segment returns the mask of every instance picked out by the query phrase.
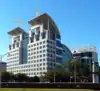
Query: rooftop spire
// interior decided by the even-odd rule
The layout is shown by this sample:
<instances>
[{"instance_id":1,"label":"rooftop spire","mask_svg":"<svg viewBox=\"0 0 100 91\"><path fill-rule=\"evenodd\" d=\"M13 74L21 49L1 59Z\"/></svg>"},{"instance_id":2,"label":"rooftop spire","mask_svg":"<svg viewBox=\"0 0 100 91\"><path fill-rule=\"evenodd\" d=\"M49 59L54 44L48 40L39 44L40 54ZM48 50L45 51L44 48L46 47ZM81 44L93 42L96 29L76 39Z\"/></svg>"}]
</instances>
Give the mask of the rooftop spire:
<instances>
[{"instance_id":1,"label":"rooftop spire","mask_svg":"<svg viewBox=\"0 0 100 91\"><path fill-rule=\"evenodd\" d=\"M20 20L18 18L16 21L16 27L19 27L20 23Z\"/></svg>"},{"instance_id":2,"label":"rooftop spire","mask_svg":"<svg viewBox=\"0 0 100 91\"><path fill-rule=\"evenodd\" d=\"M38 15L38 7L36 10L36 18Z\"/></svg>"}]
</instances>

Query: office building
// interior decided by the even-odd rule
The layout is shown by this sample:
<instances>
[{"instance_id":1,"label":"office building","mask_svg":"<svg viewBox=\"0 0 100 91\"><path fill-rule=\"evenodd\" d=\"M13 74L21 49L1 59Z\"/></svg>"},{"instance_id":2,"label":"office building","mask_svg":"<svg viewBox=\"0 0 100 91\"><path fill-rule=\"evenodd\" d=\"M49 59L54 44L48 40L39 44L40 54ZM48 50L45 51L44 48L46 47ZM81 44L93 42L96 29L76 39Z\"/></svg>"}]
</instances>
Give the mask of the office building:
<instances>
[{"instance_id":1,"label":"office building","mask_svg":"<svg viewBox=\"0 0 100 91\"><path fill-rule=\"evenodd\" d=\"M39 76L43 75L49 70L54 69L57 62L62 63L62 61L72 59L72 56L69 56L69 55L73 55L72 54L68 48L69 47L65 47L61 42L61 38L59 30L57 26L54 21L48 14L44 13L27 22L32 26L30 26L29 33L26 33L22 28L18 27L14 29L7 33L12 37L12 43L13 44L9 45L8 51L10 54L7 59L7 71L9 72L13 72L14 74L19 73L24 73L28 75L29 76L35 76L35 75ZM66 49L65 52L65 53L67 57L67 53L68 55L67 59L66 56L63 60L64 52L64 48ZM67 52L68 49L68 53Z\"/></svg>"},{"instance_id":2,"label":"office building","mask_svg":"<svg viewBox=\"0 0 100 91\"><path fill-rule=\"evenodd\" d=\"M81 61L81 63L83 63L87 64L90 70L90 71L95 72L97 72L99 66L98 61L98 54L95 46L89 45L88 46L81 48L76 49L72 51L73 54L73 58L75 58ZM98 81L98 76L95 74L93 74L93 82L98 82L99 80Z\"/></svg>"}]
</instances>

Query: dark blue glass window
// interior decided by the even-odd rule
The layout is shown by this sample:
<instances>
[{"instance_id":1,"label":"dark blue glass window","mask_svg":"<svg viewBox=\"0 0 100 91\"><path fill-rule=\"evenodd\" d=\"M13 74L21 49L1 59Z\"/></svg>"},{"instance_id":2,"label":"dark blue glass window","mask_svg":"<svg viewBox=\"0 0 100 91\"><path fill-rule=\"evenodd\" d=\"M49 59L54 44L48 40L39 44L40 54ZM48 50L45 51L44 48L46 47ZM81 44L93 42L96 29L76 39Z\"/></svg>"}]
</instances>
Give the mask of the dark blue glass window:
<instances>
[{"instance_id":1,"label":"dark blue glass window","mask_svg":"<svg viewBox=\"0 0 100 91\"><path fill-rule=\"evenodd\" d=\"M42 47L43 46L40 46L40 50Z\"/></svg>"},{"instance_id":2,"label":"dark blue glass window","mask_svg":"<svg viewBox=\"0 0 100 91\"><path fill-rule=\"evenodd\" d=\"M42 32L42 39L46 38L46 32Z\"/></svg>"},{"instance_id":3,"label":"dark blue glass window","mask_svg":"<svg viewBox=\"0 0 100 91\"><path fill-rule=\"evenodd\" d=\"M51 40L55 40L55 35L54 30L50 30L50 38Z\"/></svg>"},{"instance_id":4,"label":"dark blue glass window","mask_svg":"<svg viewBox=\"0 0 100 91\"><path fill-rule=\"evenodd\" d=\"M42 42L45 43L45 41Z\"/></svg>"},{"instance_id":5,"label":"dark blue glass window","mask_svg":"<svg viewBox=\"0 0 100 91\"><path fill-rule=\"evenodd\" d=\"M30 54L33 55L33 53Z\"/></svg>"},{"instance_id":6,"label":"dark blue glass window","mask_svg":"<svg viewBox=\"0 0 100 91\"><path fill-rule=\"evenodd\" d=\"M62 50L58 49L56 49L56 54L61 55L62 55Z\"/></svg>"},{"instance_id":7,"label":"dark blue glass window","mask_svg":"<svg viewBox=\"0 0 100 91\"><path fill-rule=\"evenodd\" d=\"M42 59L40 59L40 62L42 62Z\"/></svg>"},{"instance_id":8,"label":"dark blue glass window","mask_svg":"<svg viewBox=\"0 0 100 91\"><path fill-rule=\"evenodd\" d=\"M34 37L35 33L32 33L32 37Z\"/></svg>"},{"instance_id":9,"label":"dark blue glass window","mask_svg":"<svg viewBox=\"0 0 100 91\"><path fill-rule=\"evenodd\" d=\"M61 42L57 40L56 41L56 46L61 47Z\"/></svg>"},{"instance_id":10,"label":"dark blue glass window","mask_svg":"<svg viewBox=\"0 0 100 91\"><path fill-rule=\"evenodd\" d=\"M39 43L42 44L42 42Z\"/></svg>"},{"instance_id":11,"label":"dark blue glass window","mask_svg":"<svg viewBox=\"0 0 100 91\"><path fill-rule=\"evenodd\" d=\"M37 42L39 39L39 35L35 35L36 39Z\"/></svg>"},{"instance_id":12,"label":"dark blue glass window","mask_svg":"<svg viewBox=\"0 0 100 91\"><path fill-rule=\"evenodd\" d=\"M30 37L31 44L33 41L33 37Z\"/></svg>"},{"instance_id":13,"label":"dark blue glass window","mask_svg":"<svg viewBox=\"0 0 100 91\"><path fill-rule=\"evenodd\" d=\"M42 53L42 51L39 52Z\"/></svg>"},{"instance_id":14,"label":"dark blue glass window","mask_svg":"<svg viewBox=\"0 0 100 91\"><path fill-rule=\"evenodd\" d=\"M49 52L49 49L47 49L47 52Z\"/></svg>"},{"instance_id":15,"label":"dark blue glass window","mask_svg":"<svg viewBox=\"0 0 100 91\"><path fill-rule=\"evenodd\" d=\"M42 51L45 52L45 50Z\"/></svg>"},{"instance_id":16,"label":"dark blue glass window","mask_svg":"<svg viewBox=\"0 0 100 91\"><path fill-rule=\"evenodd\" d=\"M15 48L15 44L13 44L13 50Z\"/></svg>"},{"instance_id":17,"label":"dark blue glass window","mask_svg":"<svg viewBox=\"0 0 100 91\"><path fill-rule=\"evenodd\" d=\"M54 25L50 24L50 38L51 40L55 40L55 30L56 32Z\"/></svg>"},{"instance_id":18,"label":"dark blue glass window","mask_svg":"<svg viewBox=\"0 0 100 91\"><path fill-rule=\"evenodd\" d=\"M45 48L45 45L42 47Z\"/></svg>"},{"instance_id":19,"label":"dark blue glass window","mask_svg":"<svg viewBox=\"0 0 100 91\"><path fill-rule=\"evenodd\" d=\"M45 54L42 55L45 56Z\"/></svg>"},{"instance_id":20,"label":"dark blue glass window","mask_svg":"<svg viewBox=\"0 0 100 91\"><path fill-rule=\"evenodd\" d=\"M43 70L45 70L45 67L43 67Z\"/></svg>"},{"instance_id":21,"label":"dark blue glass window","mask_svg":"<svg viewBox=\"0 0 100 91\"><path fill-rule=\"evenodd\" d=\"M60 35L58 34L56 34L56 38L59 39L60 39Z\"/></svg>"},{"instance_id":22,"label":"dark blue glass window","mask_svg":"<svg viewBox=\"0 0 100 91\"><path fill-rule=\"evenodd\" d=\"M11 45L9 45L9 50L11 50Z\"/></svg>"},{"instance_id":23,"label":"dark blue glass window","mask_svg":"<svg viewBox=\"0 0 100 91\"><path fill-rule=\"evenodd\" d=\"M42 57L42 55L39 56Z\"/></svg>"}]
</instances>

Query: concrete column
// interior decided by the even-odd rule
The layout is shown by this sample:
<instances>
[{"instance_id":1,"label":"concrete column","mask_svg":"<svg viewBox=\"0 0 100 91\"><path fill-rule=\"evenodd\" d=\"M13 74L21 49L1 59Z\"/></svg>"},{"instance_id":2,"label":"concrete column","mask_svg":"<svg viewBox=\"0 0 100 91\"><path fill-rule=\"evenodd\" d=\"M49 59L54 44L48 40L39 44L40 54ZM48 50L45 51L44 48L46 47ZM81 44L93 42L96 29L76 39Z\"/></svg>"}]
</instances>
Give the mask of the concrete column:
<instances>
[{"instance_id":1,"label":"concrete column","mask_svg":"<svg viewBox=\"0 0 100 91\"><path fill-rule=\"evenodd\" d=\"M40 27L40 40L42 40L42 34L44 29L43 28L43 23Z\"/></svg>"},{"instance_id":2,"label":"concrete column","mask_svg":"<svg viewBox=\"0 0 100 91\"><path fill-rule=\"evenodd\" d=\"M36 34L36 31L34 37L34 42L36 42L36 36L35 38Z\"/></svg>"},{"instance_id":3,"label":"concrete column","mask_svg":"<svg viewBox=\"0 0 100 91\"><path fill-rule=\"evenodd\" d=\"M49 18L48 20L48 31L47 35L48 37L47 36L48 40L50 36L50 31L49 33L50 29L49 24Z\"/></svg>"},{"instance_id":4,"label":"concrete column","mask_svg":"<svg viewBox=\"0 0 100 91\"><path fill-rule=\"evenodd\" d=\"M29 37L32 37L32 32L30 28L29 33Z\"/></svg>"},{"instance_id":5,"label":"concrete column","mask_svg":"<svg viewBox=\"0 0 100 91\"><path fill-rule=\"evenodd\" d=\"M92 78L92 83L95 83L95 76L94 71L95 73L94 65L94 61L93 59L92 66L92 73L93 71Z\"/></svg>"},{"instance_id":6,"label":"concrete column","mask_svg":"<svg viewBox=\"0 0 100 91\"><path fill-rule=\"evenodd\" d=\"M31 44L30 37L32 37L32 32L30 27L29 32L29 44L30 42Z\"/></svg>"},{"instance_id":7,"label":"concrete column","mask_svg":"<svg viewBox=\"0 0 100 91\"><path fill-rule=\"evenodd\" d=\"M20 36L20 41L24 40L22 39L23 35L21 33Z\"/></svg>"},{"instance_id":8,"label":"concrete column","mask_svg":"<svg viewBox=\"0 0 100 91\"><path fill-rule=\"evenodd\" d=\"M12 36L12 45L14 42L14 36Z\"/></svg>"},{"instance_id":9,"label":"concrete column","mask_svg":"<svg viewBox=\"0 0 100 91\"><path fill-rule=\"evenodd\" d=\"M48 34L49 36L49 31L47 29L46 31L46 39L50 38L49 37Z\"/></svg>"}]
</instances>

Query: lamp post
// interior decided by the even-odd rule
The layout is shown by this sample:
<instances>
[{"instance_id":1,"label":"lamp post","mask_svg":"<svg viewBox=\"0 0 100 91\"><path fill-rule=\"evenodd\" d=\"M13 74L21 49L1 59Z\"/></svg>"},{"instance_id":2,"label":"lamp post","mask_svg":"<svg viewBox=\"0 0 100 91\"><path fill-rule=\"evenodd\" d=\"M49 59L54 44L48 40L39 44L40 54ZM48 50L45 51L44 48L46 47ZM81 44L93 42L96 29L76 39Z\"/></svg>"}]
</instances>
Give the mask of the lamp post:
<instances>
[{"instance_id":1,"label":"lamp post","mask_svg":"<svg viewBox=\"0 0 100 91\"><path fill-rule=\"evenodd\" d=\"M76 63L74 63L74 81L76 84Z\"/></svg>"},{"instance_id":2,"label":"lamp post","mask_svg":"<svg viewBox=\"0 0 100 91\"><path fill-rule=\"evenodd\" d=\"M94 66L94 60L92 63L92 83L95 83L95 76L94 71L95 73Z\"/></svg>"},{"instance_id":3,"label":"lamp post","mask_svg":"<svg viewBox=\"0 0 100 91\"><path fill-rule=\"evenodd\" d=\"M77 62L80 58L79 55L78 57L74 57L73 59L74 63L74 81L76 84L76 60Z\"/></svg>"},{"instance_id":4,"label":"lamp post","mask_svg":"<svg viewBox=\"0 0 100 91\"><path fill-rule=\"evenodd\" d=\"M0 55L0 63L2 63L2 58L8 54L9 54L9 52L3 55ZM1 82L2 84L1 76L2 70L0 68L0 89L1 87Z\"/></svg>"}]
</instances>

